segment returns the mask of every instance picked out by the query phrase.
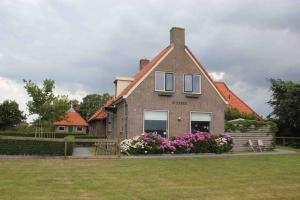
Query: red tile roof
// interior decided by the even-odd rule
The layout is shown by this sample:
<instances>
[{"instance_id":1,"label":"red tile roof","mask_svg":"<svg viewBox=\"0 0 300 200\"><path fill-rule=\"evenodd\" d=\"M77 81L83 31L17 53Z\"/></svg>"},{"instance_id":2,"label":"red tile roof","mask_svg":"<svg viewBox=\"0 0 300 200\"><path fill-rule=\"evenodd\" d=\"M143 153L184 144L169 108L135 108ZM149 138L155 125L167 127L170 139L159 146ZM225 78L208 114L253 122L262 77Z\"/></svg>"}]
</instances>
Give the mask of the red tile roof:
<instances>
[{"instance_id":1,"label":"red tile roof","mask_svg":"<svg viewBox=\"0 0 300 200\"><path fill-rule=\"evenodd\" d=\"M226 99L231 107L236 109L240 112L248 113L249 114L253 114L257 116L260 120L261 117L252 109L242 100L234 93L230 90L224 82L215 82L215 84L217 88L225 99Z\"/></svg>"},{"instance_id":2,"label":"red tile roof","mask_svg":"<svg viewBox=\"0 0 300 200\"><path fill-rule=\"evenodd\" d=\"M161 58L174 46L171 44L164 49L155 57L136 74L133 81L121 92L120 96L126 95L139 81L139 80L143 78L145 74L147 74Z\"/></svg>"},{"instance_id":3,"label":"red tile roof","mask_svg":"<svg viewBox=\"0 0 300 200\"><path fill-rule=\"evenodd\" d=\"M94 113L88 121L100 120L104 119L108 116L106 110L105 112L105 107L108 107L114 100L115 99L114 96L112 97L106 101L102 107L95 113Z\"/></svg>"},{"instance_id":4,"label":"red tile roof","mask_svg":"<svg viewBox=\"0 0 300 200\"><path fill-rule=\"evenodd\" d=\"M67 112L66 115L66 119L61 120L54 122L54 125L59 126L88 126L87 122L76 112Z\"/></svg>"}]
</instances>

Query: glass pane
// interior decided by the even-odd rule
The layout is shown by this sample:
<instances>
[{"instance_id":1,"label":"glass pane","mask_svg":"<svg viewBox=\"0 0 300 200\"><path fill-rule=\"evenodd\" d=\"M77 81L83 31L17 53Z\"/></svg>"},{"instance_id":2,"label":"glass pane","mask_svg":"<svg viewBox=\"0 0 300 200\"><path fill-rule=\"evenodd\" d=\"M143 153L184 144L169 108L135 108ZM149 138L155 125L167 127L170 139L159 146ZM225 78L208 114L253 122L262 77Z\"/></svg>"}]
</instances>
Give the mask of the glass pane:
<instances>
[{"instance_id":1,"label":"glass pane","mask_svg":"<svg viewBox=\"0 0 300 200\"><path fill-rule=\"evenodd\" d=\"M205 132L209 133L210 131L210 122L208 121L192 121L191 124L191 129L192 133L195 133L200 131L201 132Z\"/></svg>"},{"instance_id":2,"label":"glass pane","mask_svg":"<svg viewBox=\"0 0 300 200\"><path fill-rule=\"evenodd\" d=\"M192 92L193 90L192 84L193 86L192 82L193 76L191 75L184 75L184 91L187 92Z\"/></svg>"},{"instance_id":3,"label":"glass pane","mask_svg":"<svg viewBox=\"0 0 300 200\"><path fill-rule=\"evenodd\" d=\"M163 72L155 72L155 90L164 91L165 89L165 73Z\"/></svg>"},{"instance_id":4,"label":"glass pane","mask_svg":"<svg viewBox=\"0 0 300 200\"><path fill-rule=\"evenodd\" d=\"M166 89L165 87L166 91L173 91L173 85L174 81L173 77L173 73L166 73L165 75Z\"/></svg>"},{"instance_id":5,"label":"glass pane","mask_svg":"<svg viewBox=\"0 0 300 200\"><path fill-rule=\"evenodd\" d=\"M194 75L193 78L193 92L198 93L200 93L200 76L196 75Z\"/></svg>"},{"instance_id":6,"label":"glass pane","mask_svg":"<svg viewBox=\"0 0 300 200\"><path fill-rule=\"evenodd\" d=\"M144 120L145 118L144 127L144 131L148 133L156 132L162 136L166 137L167 135L168 113L165 111L145 111Z\"/></svg>"}]
</instances>

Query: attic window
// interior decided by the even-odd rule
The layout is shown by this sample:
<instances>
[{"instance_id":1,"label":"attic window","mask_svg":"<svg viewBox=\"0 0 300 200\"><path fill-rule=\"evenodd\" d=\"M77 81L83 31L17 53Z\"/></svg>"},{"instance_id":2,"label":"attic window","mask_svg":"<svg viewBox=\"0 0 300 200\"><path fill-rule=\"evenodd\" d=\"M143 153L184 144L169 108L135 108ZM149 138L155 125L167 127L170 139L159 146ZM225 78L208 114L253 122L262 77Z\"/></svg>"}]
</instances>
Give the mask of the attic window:
<instances>
[{"instance_id":1,"label":"attic window","mask_svg":"<svg viewBox=\"0 0 300 200\"><path fill-rule=\"evenodd\" d=\"M170 72L164 72L156 71L155 74L155 91L166 92L173 92L174 90L174 73Z\"/></svg>"},{"instance_id":2,"label":"attic window","mask_svg":"<svg viewBox=\"0 0 300 200\"><path fill-rule=\"evenodd\" d=\"M200 94L201 92L201 77L200 75L190 74L185 74L184 77L184 92L191 93Z\"/></svg>"}]
</instances>

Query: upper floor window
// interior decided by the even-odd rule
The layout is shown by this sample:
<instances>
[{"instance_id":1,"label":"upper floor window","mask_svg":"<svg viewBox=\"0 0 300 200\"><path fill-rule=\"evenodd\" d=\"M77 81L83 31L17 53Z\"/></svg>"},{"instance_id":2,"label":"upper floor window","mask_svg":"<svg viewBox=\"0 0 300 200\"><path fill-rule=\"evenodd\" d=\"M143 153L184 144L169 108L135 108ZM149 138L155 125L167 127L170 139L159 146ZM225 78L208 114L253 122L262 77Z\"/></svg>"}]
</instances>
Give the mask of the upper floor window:
<instances>
[{"instance_id":1,"label":"upper floor window","mask_svg":"<svg viewBox=\"0 0 300 200\"><path fill-rule=\"evenodd\" d=\"M170 72L164 72L156 71L155 74L155 91L171 92L174 91L174 73Z\"/></svg>"},{"instance_id":2,"label":"upper floor window","mask_svg":"<svg viewBox=\"0 0 300 200\"><path fill-rule=\"evenodd\" d=\"M200 94L201 92L201 77L200 75L190 74L185 74L184 77L184 92L187 92Z\"/></svg>"}]
</instances>

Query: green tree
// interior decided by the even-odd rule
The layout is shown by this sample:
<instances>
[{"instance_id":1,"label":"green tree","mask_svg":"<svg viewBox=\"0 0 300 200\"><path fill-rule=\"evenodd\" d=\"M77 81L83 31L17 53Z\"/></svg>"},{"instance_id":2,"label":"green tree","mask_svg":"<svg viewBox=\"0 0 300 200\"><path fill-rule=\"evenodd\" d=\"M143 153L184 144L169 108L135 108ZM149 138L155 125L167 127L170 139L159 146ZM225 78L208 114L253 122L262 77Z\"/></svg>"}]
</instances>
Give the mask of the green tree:
<instances>
[{"instance_id":1,"label":"green tree","mask_svg":"<svg viewBox=\"0 0 300 200\"><path fill-rule=\"evenodd\" d=\"M4 102L0 104L0 129L4 129L14 127L19 124L24 120L26 119L26 118L22 111L19 110L19 106L17 102L8 100L5 100Z\"/></svg>"},{"instance_id":2,"label":"green tree","mask_svg":"<svg viewBox=\"0 0 300 200\"><path fill-rule=\"evenodd\" d=\"M280 79L270 79L271 86L270 89L272 93L271 99L268 102L269 105L272 106L273 110L268 117L277 123L280 131L284 129L289 129L289 132L293 134L298 134L300 137L300 82L284 81Z\"/></svg>"},{"instance_id":3,"label":"green tree","mask_svg":"<svg viewBox=\"0 0 300 200\"><path fill-rule=\"evenodd\" d=\"M112 97L107 93L102 94L104 95L96 94L90 94L83 98L83 100L80 105L79 111L80 115L86 119L87 120L98 110L102 107L107 100Z\"/></svg>"},{"instance_id":4,"label":"green tree","mask_svg":"<svg viewBox=\"0 0 300 200\"><path fill-rule=\"evenodd\" d=\"M34 83L30 80L28 81L24 80L25 86L24 86L28 94L32 99L26 103L30 114L37 114L42 121L51 122L65 117L65 114L69 107L69 102L66 96L61 96L55 95L53 91L55 87L55 84L54 80L51 80L47 79L43 81L43 86L41 87Z\"/></svg>"},{"instance_id":5,"label":"green tree","mask_svg":"<svg viewBox=\"0 0 300 200\"><path fill-rule=\"evenodd\" d=\"M74 99L70 101L70 108L72 106L75 111L79 113L80 106L80 102L78 100Z\"/></svg>"}]
</instances>

